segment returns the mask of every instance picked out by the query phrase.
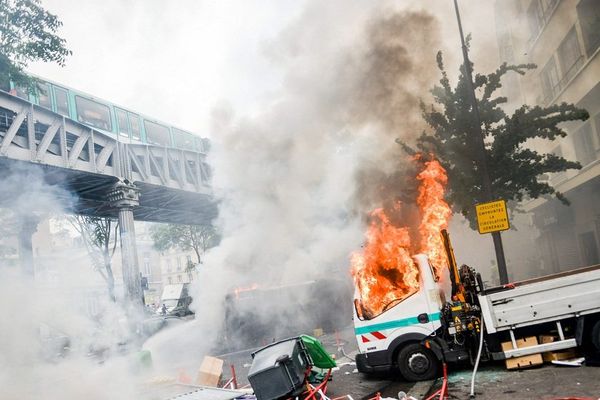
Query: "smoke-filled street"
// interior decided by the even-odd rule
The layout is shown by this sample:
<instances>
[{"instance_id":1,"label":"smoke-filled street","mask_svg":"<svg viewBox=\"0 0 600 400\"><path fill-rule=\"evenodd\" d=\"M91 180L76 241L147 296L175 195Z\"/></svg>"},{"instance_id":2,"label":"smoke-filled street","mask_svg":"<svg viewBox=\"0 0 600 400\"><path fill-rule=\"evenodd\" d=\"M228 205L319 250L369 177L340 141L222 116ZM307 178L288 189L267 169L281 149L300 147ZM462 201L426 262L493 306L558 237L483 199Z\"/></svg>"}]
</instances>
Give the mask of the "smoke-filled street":
<instances>
[{"instance_id":1,"label":"smoke-filled street","mask_svg":"<svg viewBox=\"0 0 600 400\"><path fill-rule=\"evenodd\" d=\"M142 1L0 0L0 400L128 400L263 400L598 399L600 351L600 6L596 0L420 0Z\"/></svg>"}]
</instances>

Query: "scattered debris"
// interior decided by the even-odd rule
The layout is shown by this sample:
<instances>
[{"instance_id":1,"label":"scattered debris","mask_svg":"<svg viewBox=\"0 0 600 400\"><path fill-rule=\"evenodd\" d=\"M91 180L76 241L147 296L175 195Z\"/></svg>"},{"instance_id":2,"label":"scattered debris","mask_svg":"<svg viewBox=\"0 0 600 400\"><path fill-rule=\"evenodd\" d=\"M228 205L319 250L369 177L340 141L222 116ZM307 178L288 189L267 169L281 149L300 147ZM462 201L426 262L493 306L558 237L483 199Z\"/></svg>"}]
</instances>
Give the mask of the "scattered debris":
<instances>
[{"instance_id":1,"label":"scattered debris","mask_svg":"<svg viewBox=\"0 0 600 400\"><path fill-rule=\"evenodd\" d=\"M220 359L213 357L209 356L205 356L200 367L198 372L197 381L198 385L202 386L217 387L222 375L224 361Z\"/></svg>"},{"instance_id":2,"label":"scattered debris","mask_svg":"<svg viewBox=\"0 0 600 400\"><path fill-rule=\"evenodd\" d=\"M583 363L585 360L584 356L579 358L577 358L565 360L554 360L553 359L552 364L562 366L580 367Z\"/></svg>"},{"instance_id":3,"label":"scattered debris","mask_svg":"<svg viewBox=\"0 0 600 400\"><path fill-rule=\"evenodd\" d=\"M274 400L279 398L292 397L306 394L305 400L309 400L319 394L323 400L327 384L331 376L331 369L336 367L336 363L326 351L318 340L311 336L301 335L301 336L274 343L260 349L252 354L253 362L248 374L248 378L258 400ZM311 383L318 384L312 387Z\"/></svg>"},{"instance_id":4,"label":"scattered debris","mask_svg":"<svg viewBox=\"0 0 600 400\"><path fill-rule=\"evenodd\" d=\"M543 363L542 355L539 353L525 356L506 359L506 368L510 370L511 369L520 369L529 368L535 366L542 365ZM534 336L530 336L522 339L516 340L517 348L524 348L538 345L538 339ZM501 343L502 351L505 351L513 349L513 345L511 341Z\"/></svg>"}]
</instances>

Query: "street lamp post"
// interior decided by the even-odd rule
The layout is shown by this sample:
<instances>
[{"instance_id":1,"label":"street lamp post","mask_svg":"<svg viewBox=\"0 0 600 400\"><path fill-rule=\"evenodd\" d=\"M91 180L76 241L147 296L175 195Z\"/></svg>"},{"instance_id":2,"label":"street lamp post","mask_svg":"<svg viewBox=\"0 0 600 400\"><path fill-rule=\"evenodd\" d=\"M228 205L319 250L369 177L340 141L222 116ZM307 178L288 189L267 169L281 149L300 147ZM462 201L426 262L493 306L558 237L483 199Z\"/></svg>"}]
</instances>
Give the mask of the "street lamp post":
<instances>
[{"instance_id":1,"label":"street lamp post","mask_svg":"<svg viewBox=\"0 0 600 400\"><path fill-rule=\"evenodd\" d=\"M477 161L478 166L481 176L483 190L486 202L494 200L493 193L487 163L485 148L484 135L481 126L481 120L472 76L471 65L468 55L468 50L465 42L460 15L457 0L454 0L454 3L458 25L461 40L465 69L465 73L472 105L476 128L476 137L472 137L478 154ZM493 232L492 236L497 260L500 284L508 284L508 277L502 241L501 232Z\"/></svg>"}]
</instances>

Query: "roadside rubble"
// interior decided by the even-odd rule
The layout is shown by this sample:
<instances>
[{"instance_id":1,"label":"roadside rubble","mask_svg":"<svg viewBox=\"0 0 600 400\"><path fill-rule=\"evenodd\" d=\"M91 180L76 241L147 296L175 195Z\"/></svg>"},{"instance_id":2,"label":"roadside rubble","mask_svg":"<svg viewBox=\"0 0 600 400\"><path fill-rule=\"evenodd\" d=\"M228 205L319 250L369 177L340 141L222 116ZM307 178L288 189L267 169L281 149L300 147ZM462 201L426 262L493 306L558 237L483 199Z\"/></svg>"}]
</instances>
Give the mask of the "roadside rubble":
<instances>
[{"instance_id":1,"label":"roadside rubble","mask_svg":"<svg viewBox=\"0 0 600 400\"><path fill-rule=\"evenodd\" d=\"M321 373L320 379L303 381L302 392L297 395L284 397L302 400L418 400L444 398L439 391L444 384L444 379L440 378L415 384L399 381L392 376L378 377L379 381L368 375L358 373L353 357L355 353L354 347L334 333L310 339L325 344L323 350L336 364L325 371L312 367L310 369ZM259 397L255 388L250 384L248 376L260 369L252 368L255 360L251 356L282 342L276 342L260 348L245 352L235 364L227 355L206 356L199 361L196 371L175 370L167 376L157 376L147 379L139 391L141 400L265 400L269 397ZM594 369L583 367L577 368L556 366L549 357L561 356L546 354L546 367L521 370L507 370L500 362L479 372L477 376L477 399L508 398L515 393L539 393L541 398L548 393L562 393L560 388L548 388L547 384L541 385L545 375L550 375L565 376L572 376L571 383L561 389L572 395L590 395L589 379L578 379L576 371L580 370L585 377ZM471 371L458 369L449 373L446 385L448 396L459 399L469 397L468 393ZM137 358L147 366L152 364L150 353ZM350 329L344 332L344 338L351 339L352 333ZM263 383L273 384L270 379L263 379ZM524 374L533 378L524 378ZM588 383L575 384L580 381Z\"/></svg>"}]
</instances>

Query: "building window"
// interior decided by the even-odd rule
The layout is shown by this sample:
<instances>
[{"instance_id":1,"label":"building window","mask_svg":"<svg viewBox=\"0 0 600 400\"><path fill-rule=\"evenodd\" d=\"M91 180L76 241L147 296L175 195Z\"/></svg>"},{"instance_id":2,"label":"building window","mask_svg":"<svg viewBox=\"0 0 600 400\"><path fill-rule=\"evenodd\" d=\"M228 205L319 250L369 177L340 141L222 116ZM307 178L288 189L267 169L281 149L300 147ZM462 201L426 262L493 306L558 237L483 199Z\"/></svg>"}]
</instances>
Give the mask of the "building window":
<instances>
[{"instance_id":1,"label":"building window","mask_svg":"<svg viewBox=\"0 0 600 400\"><path fill-rule=\"evenodd\" d=\"M514 52L512 44L510 34L504 31L499 37L498 44L501 61L506 62L514 62Z\"/></svg>"},{"instance_id":2,"label":"building window","mask_svg":"<svg viewBox=\"0 0 600 400\"><path fill-rule=\"evenodd\" d=\"M561 86L565 86L576 74L582 66L584 62L575 28L574 26L569 32L559 47L557 53L562 73Z\"/></svg>"},{"instance_id":3,"label":"building window","mask_svg":"<svg viewBox=\"0 0 600 400\"><path fill-rule=\"evenodd\" d=\"M182 267L181 258L179 257L176 258L177 266L177 271L181 271Z\"/></svg>"},{"instance_id":4,"label":"building window","mask_svg":"<svg viewBox=\"0 0 600 400\"><path fill-rule=\"evenodd\" d=\"M527 15L530 31L530 37L529 42L531 45L550 18L555 8L559 2L558 0L533 0L530 5L527 11Z\"/></svg>"},{"instance_id":5,"label":"building window","mask_svg":"<svg viewBox=\"0 0 600 400\"><path fill-rule=\"evenodd\" d=\"M180 275L177 276L178 282L178 283L182 283L182 276Z\"/></svg>"},{"instance_id":6,"label":"building window","mask_svg":"<svg viewBox=\"0 0 600 400\"><path fill-rule=\"evenodd\" d=\"M144 252L143 257L143 262L145 274L146 276L150 276L151 275L150 260L150 255L148 252Z\"/></svg>"},{"instance_id":7,"label":"building window","mask_svg":"<svg viewBox=\"0 0 600 400\"><path fill-rule=\"evenodd\" d=\"M593 55L600 45L600 7L598 7L598 0L580 0L576 7L582 33L585 50L588 58L589 58Z\"/></svg>"},{"instance_id":8,"label":"building window","mask_svg":"<svg viewBox=\"0 0 600 400\"><path fill-rule=\"evenodd\" d=\"M172 268L171 259L167 259L166 261L167 265L167 272L170 273L172 272Z\"/></svg>"},{"instance_id":9,"label":"building window","mask_svg":"<svg viewBox=\"0 0 600 400\"><path fill-rule=\"evenodd\" d=\"M168 277L168 284L172 284L173 282L172 277Z\"/></svg>"},{"instance_id":10,"label":"building window","mask_svg":"<svg viewBox=\"0 0 600 400\"><path fill-rule=\"evenodd\" d=\"M596 155L595 146L593 139L593 135L591 123L588 121L587 123L583 124L583 126L573 134L573 139L574 145L577 161L579 161L583 167L590 163L596 159Z\"/></svg>"},{"instance_id":11,"label":"building window","mask_svg":"<svg viewBox=\"0 0 600 400\"><path fill-rule=\"evenodd\" d=\"M542 87L544 99L544 103L548 104L557 95L560 90L558 74L554 57L551 57L540 73Z\"/></svg>"},{"instance_id":12,"label":"building window","mask_svg":"<svg viewBox=\"0 0 600 400\"><path fill-rule=\"evenodd\" d=\"M150 121L144 120L144 127L146 132L146 136L148 143L161 145L164 146L170 146L170 139L169 128L163 125L158 124Z\"/></svg>"},{"instance_id":13,"label":"building window","mask_svg":"<svg viewBox=\"0 0 600 400\"><path fill-rule=\"evenodd\" d=\"M543 16L540 4L538 0L533 0L530 5L527 11L527 18L530 30L530 42L534 41L541 30L544 22L543 20Z\"/></svg>"},{"instance_id":14,"label":"building window","mask_svg":"<svg viewBox=\"0 0 600 400\"><path fill-rule=\"evenodd\" d=\"M77 109L78 121L106 131L111 131L112 127L109 108L105 105L80 96L76 96L76 107Z\"/></svg>"}]
</instances>

